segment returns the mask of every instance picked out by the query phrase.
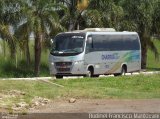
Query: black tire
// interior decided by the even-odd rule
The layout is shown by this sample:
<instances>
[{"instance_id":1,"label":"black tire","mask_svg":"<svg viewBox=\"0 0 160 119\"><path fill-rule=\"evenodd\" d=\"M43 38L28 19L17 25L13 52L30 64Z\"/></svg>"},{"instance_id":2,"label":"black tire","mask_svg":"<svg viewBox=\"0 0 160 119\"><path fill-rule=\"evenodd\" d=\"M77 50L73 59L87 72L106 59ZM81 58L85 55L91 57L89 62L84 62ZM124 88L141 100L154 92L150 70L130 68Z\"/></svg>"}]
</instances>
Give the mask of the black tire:
<instances>
[{"instance_id":1,"label":"black tire","mask_svg":"<svg viewBox=\"0 0 160 119\"><path fill-rule=\"evenodd\" d=\"M122 67L121 74L121 76L124 76L126 73L126 68L124 67Z\"/></svg>"},{"instance_id":2,"label":"black tire","mask_svg":"<svg viewBox=\"0 0 160 119\"><path fill-rule=\"evenodd\" d=\"M61 75L56 75L56 77L55 75L56 79L62 79L64 77Z\"/></svg>"},{"instance_id":3,"label":"black tire","mask_svg":"<svg viewBox=\"0 0 160 119\"><path fill-rule=\"evenodd\" d=\"M114 76L120 76L122 74L120 73L115 73Z\"/></svg>"},{"instance_id":4,"label":"black tire","mask_svg":"<svg viewBox=\"0 0 160 119\"><path fill-rule=\"evenodd\" d=\"M99 77L99 75L93 75L93 77Z\"/></svg>"},{"instance_id":5,"label":"black tire","mask_svg":"<svg viewBox=\"0 0 160 119\"><path fill-rule=\"evenodd\" d=\"M126 69L124 65L121 70L121 73L115 73L114 76L124 76L126 73Z\"/></svg>"},{"instance_id":6,"label":"black tire","mask_svg":"<svg viewBox=\"0 0 160 119\"><path fill-rule=\"evenodd\" d=\"M90 67L87 72L86 77L93 77L93 71Z\"/></svg>"}]
</instances>

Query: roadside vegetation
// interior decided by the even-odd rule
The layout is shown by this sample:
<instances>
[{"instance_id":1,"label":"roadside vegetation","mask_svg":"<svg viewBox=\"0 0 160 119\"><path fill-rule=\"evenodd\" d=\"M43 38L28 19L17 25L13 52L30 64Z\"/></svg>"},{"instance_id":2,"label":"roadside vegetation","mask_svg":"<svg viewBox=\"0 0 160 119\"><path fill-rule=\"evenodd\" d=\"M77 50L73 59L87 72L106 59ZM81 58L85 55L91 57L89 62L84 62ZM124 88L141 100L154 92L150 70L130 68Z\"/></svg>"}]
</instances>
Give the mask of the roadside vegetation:
<instances>
[{"instance_id":1,"label":"roadside vegetation","mask_svg":"<svg viewBox=\"0 0 160 119\"><path fill-rule=\"evenodd\" d=\"M12 81L14 80L1 80L0 83L0 97L1 95L0 104L0 108L7 108L11 109L12 106L17 103L22 101L30 105L31 105L32 100L36 97L40 97L51 100L59 100L57 99L65 100L69 100L70 98L81 99L159 99L160 97L160 85L159 87L160 81L160 74L156 74L152 75L148 75L126 76L117 77L89 78L72 79L62 80L49 80L52 82L63 85L65 87L59 87L50 83L47 83L41 80L34 81L28 80ZM22 95L18 96L9 97L11 95L14 95L15 91L18 92L22 92ZM9 95L9 96L5 96L5 95ZM2 98L4 97L5 99Z\"/></svg>"},{"instance_id":2,"label":"roadside vegetation","mask_svg":"<svg viewBox=\"0 0 160 119\"><path fill-rule=\"evenodd\" d=\"M158 50L153 41L152 36L160 36L160 1L158 0L96 0L35 0L7 0L5 1L0 1L0 38L2 39L0 45L0 62L1 60L0 68L1 77L11 77L9 76L18 77L28 77L37 76L48 75L46 66L47 68L48 51L51 47L50 43L50 39L54 37L57 33L65 31L70 31L80 29L97 27L102 28L114 28L118 31L134 31L138 32L141 40L142 48L142 69L146 69L146 66L152 68L151 64L148 65L147 59L148 50L152 51L158 60L159 54ZM30 37L31 35L34 42L30 44ZM3 74L7 71L8 73L7 75Z\"/></svg>"},{"instance_id":3,"label":"roadside vegetation","mask_svg":"<svg viewBox=\"0 0 160 119\"><path fill-rule=\"evenodd\" d=\"M3 47L0 51L0 77L3 78L12 78L29 77L35 77L34 72L34 42L32 39L29 44L29 48L31 52L30 53L31 57L30 64L27 64L25 59L24 55L21 50L17 50L16 60L12 60L9 55L9 51L10 51L6 43L6 50L5 48L6 55L4 55L3 51L2 53ZM50 76L49 74L48 59L49 53L49 49L45 49L42 51L41 62L41 71L39 75L40 76ZM0 41L0 46L4 44L3 43L4 42Z\"/></svg>"},{"instance_id":4,"label":"roadside vegetation","mask_svg":"<svg viewBox=\"0 0 160 119\"><path fill-rule=\"evenodd\" d=\"M148 50L147 61L147 65L146 69L150 71L160 71L160 58L155 60L155 54L150 51L152 50ZM160 41L159 41L156 39L154 39L153 42L157 48L158 50L159 53L160 51ZM159 55L160 57L160 54Z\"/></svg>"},{"instance_id":5,"label":"roadside vegetation","mask_svg":"<svg viewBox=\"0 0 160 119\"><path fill-rule=\"evenodd\" d=\"M36 97L40 97L52 100L61 99L67 100L71 98L82 99L150 99L160 99L160 74L128 76L117 77L89 78L82 78L62 80L49 80L52 82L63 85L65 87L59 87L50 83L47 83L41 80L32 81L30 80L1 80L2 78L49 76L48 58L50 47L51 49L50 39L54 37L58 32L69 31L80 29L97 27L102 28L114 28L118 31L137 31L140 37L142 46L142 68L151 71L160 71L160 63L159 59L160 47L160 43L159 39L160 33L160 0L83 0L10 0L1 0L0 3L0 76L0 110L4 108L11 109L16 104L21 102L26 105L32 105L32 100ZM156 39L151 39L156 35ZM30 40L30 36L32 36L32 40Z\"/></svg>"},{"instance_id":6,"label":"roadside vegetation","mask_svg":"<svg viewBox=\"0 0 160 119\"><path fill-rule=\"evenodd\" d=\"M34 55L33 51L34 47L33 45L33 41L30 41L30 45L29 46L31 55L31 60L30 65L26 64L26 62L23 55L19 49L17 52L16 61L11 59L10 58L8 55L5 58L3 54L4 53L0 53L0 77L3 78L10 78L31 77L35 77L34 72ZM147 65L146 70L149 71L160 71L160 62L157 58L157 60L155 60L155 54L150 50L148 51L147 60ZM50 53L49 49L46 49L42 51L41 60L41 71L39 75L43 77L48 76L50 76L49 71L48 61L49 51ZM157 47L159 52L160 52L160 41L155 39L154 41L153 41L156 47ZM6 48L6 54L10 54L9 53L9 50L7 46ZM1 44L4 42L0 41Z\"/></svg>"}]
</instances>

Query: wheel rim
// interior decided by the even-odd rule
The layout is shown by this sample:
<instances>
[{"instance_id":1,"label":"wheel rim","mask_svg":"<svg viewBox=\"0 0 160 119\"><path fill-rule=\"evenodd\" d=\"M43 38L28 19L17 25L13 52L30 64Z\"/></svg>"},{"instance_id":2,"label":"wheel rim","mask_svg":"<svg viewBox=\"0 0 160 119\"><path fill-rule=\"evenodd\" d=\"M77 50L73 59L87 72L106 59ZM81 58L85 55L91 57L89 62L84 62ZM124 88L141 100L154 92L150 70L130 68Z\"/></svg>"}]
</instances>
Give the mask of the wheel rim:
<instances>
[{"instance_id":1,"label":"wheel rim","mask_svg":"<svg viewBox=\"0 0 160 119\"><path fill-rule=\"evenodd\" d=\"M125 76L126 72L124 68L122 68L122 76Z\"/></svg>"},{"instance_id":2,"label":"wheel rim","mask_svg":"<svg viewBox=\"0 0 160 119\"><path fill-rule=\"evenodd\" d=\"M87 70L89 71L87 73L89 74L87 74L89 78L90 76L91 78L91 71Z\"/></svg>"}]
</instances>

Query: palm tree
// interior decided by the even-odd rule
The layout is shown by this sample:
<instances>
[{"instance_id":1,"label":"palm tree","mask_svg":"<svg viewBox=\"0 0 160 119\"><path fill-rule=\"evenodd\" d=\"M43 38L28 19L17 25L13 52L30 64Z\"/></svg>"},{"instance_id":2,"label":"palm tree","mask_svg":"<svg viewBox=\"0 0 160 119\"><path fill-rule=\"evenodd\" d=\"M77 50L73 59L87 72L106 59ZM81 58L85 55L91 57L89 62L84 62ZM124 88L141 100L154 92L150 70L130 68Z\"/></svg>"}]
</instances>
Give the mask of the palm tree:
<instances>
[{"instance_id":1,"label":"palm tree","mask_svg":"<svg viewBox=\"0 0 160 119\"><path fill-rule=\"evenodd\" d=\"M14 16L17 12L17 10L18 9L14 8L14 4L13 6L10 5L15 3L12 1L0 1L0 35L3 40L3 42L7 42L10 49L11 60L12 59L16 58L15 57L16 51L16 46L15 39L13 35L10 30L10 26L15 23ZM16 11L12 11L13 7L15 10ZM4 51L5 53L5 48Z\"/></svg>"},{"instance_id":2,"label":"palm tree","mask_svg":"<svg viewBox=\"0 0 160 119\"><path fill-rule=\"evenodd\" d=\"M56 12L56 11L58 7L53 0L27 0L23 0L23 5L21 8L23 12L22 17L23 15L23 19L22 19L20 24L17 29L16 32L17 35L21 36L20 40L21 39L25 39L28 41L29 41L29 37L31 33L33 33L35 42L34 50L35 58L35 66L34 70L35 72L35 76L39 76L40 67L40 63L42 46L42 42L46 39L49 34L54 32L54 30L59 29L63 30L63 27L60 25L57 13ZM26 44L28 44L27 42Z\"/></svg>"},{"instance_id":3,"label":"palm tree","mask_svg":"<svg viewBox=\"0 0 160 119\"><path fill-rule=\"evenodd\" d=\"M87 0L61 0L58 2L64 5L63 14L61 16L61 23L70 31L78 29L83 29L87 27L102 27L101 16L98 11L99 10L92 9L90 8L90 4L92 0L91 1Z\"/></svg>"},{"instance_id":4,"label":"palm tree","mask_svg":"<svg viewBox=\"0 0 160 119\"><path fill-rule=\"evenodd\" d=\"M71 31L77 29L76 26L77 19L80 13L77 8L78 1L76 0L61 0L57 2L61 4L64 6L64 9L62 9L63 15L61 15L61 23L66 27L68 31Z\"/></svg>"},{"instance_id":5,"label":"palm tree","mask_svg":"<svg viewBox=\"0 0 160 119\"><path fill-rule=\"evenodd\" d=\"M120 30L128 30L137 31L139 34L141 40L142 52L142 66L141 64L142 69L144 69L146 68L147 56L147 51L149 47L153 52L154 52L156 57L158 57L158 51L153 42L151 39L151 38L153 34L153 30L152 32L153 24L155 29L155 27L156 27L158 31L159 27L158 26L155 26L154 23L159 19L153 17L155 13L155 6L157 3L153 0L134 0L122 0L121 3L122 6L125 12L124 11L125 15L122 24L121 23L122 29Z\"/></svg>"},{"instance_id":6,"label":"palm tree","mask_svg":"<svg viewBox=\"0 0 160 119\"><path fill-rule=\"evenodd\" d=\"M117 1L111 0L91 0L89 6L89 10L93 11L92 15L93 13L93 15L96 14L94 13L99 14L98 17L102 23L101 27L110 28L116 28L114 29L119 30L119 25L120 21L123 17L123 10L121 6L117 4ZM94 18L93 16L92 18Z\"/></svg>"},{"instance_id":7,"label":"palm tree","mask_svg":"<svg viewBox=\"0 0 160 119\"><path fill-rule=\"evenodd\" d=\"M155 6L154 9L153 20L152 33L153 34L158 34L156 35L160 36L160 13L159 15L160 11L160 1L158 0L153 1L155 2L154 5Z\"/></svg>"},{"instance_id":8,"label":"palm tree","mask_svg":"<svg viewBox=\"0 0 160 119\"><path fill-rule=\"evenodd\" d=\"M29 47L30 33L31 32L29 27L27 25L29 24L25 23L24 24L19 26L16 28L15 27L15 31L14 35L16 38L19 45L20 50L24 53L26 58L27 64L28 65L30 65L31 61L31 59Z\"/></svg>"}]
</instances>

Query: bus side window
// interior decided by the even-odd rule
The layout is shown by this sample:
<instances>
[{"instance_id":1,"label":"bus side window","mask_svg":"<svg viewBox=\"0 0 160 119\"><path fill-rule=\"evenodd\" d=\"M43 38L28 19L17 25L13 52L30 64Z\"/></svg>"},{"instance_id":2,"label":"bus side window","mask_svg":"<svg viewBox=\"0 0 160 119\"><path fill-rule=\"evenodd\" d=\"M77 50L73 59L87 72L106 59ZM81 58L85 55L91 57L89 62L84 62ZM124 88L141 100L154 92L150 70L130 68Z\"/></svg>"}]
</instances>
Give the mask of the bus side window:
<instances>
[{"instance_id":1,"label":"bus side window","mask_svg":"<svg viewBox=\"0 0 160 119\"><path fill-rule=\"evenodd\" d=\"M88 36L86 44L86 53L85 51L86 54L93 51L93 41L91 36Z\"/></svg>"}]
</instances>

